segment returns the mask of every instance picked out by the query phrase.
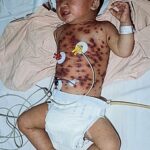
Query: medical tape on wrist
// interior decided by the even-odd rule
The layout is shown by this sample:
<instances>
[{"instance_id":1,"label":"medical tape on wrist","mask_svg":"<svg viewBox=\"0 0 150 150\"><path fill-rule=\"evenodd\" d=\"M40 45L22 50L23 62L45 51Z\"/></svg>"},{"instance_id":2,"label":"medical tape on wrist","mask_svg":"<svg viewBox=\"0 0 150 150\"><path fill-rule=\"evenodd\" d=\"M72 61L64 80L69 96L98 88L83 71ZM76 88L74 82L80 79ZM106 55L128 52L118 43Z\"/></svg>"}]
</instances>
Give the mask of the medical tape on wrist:
<instances>
[{"instance_id":1,"label":"medical tape on wrist","mask_svg":"<svg viewBox=\"0 0 150 150\"><path fill-rule=\"evenodd\" d=\"M129 26L120 26L120 30L119 28L120 34L130 34L134 32L133 26L131 25Z\"/></svg>"}]
</instances>

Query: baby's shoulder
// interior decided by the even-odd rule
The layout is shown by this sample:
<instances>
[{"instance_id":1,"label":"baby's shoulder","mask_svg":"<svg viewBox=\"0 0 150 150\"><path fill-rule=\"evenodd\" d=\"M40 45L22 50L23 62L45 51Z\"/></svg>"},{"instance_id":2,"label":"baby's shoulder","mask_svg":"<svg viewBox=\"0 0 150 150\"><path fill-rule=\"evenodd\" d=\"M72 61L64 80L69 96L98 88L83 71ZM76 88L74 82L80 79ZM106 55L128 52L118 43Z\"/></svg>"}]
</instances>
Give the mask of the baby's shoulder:
<instances>
[{"instance_id":1,"label":"baby's shoulder","mask_svg":"<svg viewBox=\"0 0 150 150\"><path fill-rule=\"evenodd\" d=\"M114 24L113 24L109 21L97 21L97 23L101 30L103 29L103 31L107 34L109 34L117 31L117 29Z\"/></svg>"},{"instance_id":2,"label":"baby's shoulder","mask_svg":"<svg viewBox=\"0 0 150 150\"><path fill-rule=\"evenodd\" d=\"M63 25L59 26L58 26L54 32L54 33L58 33L63 31L65 26Z\"/></svg>"},{"instance_id":3,"label":"baby's shoulder","mask_svg":"<svg viewBox=\"0 0 150 150\"><path fill-rule=\"evenodd\" d=\"M97 23L98 25L103 27L104 28L113 28L114 26L111 22L106 20L107 21L97 21Z\"/></svg>"},{"instance_id":4,"label":"baby's shoulder","mask_svg":"<svg viewBox=\"0 0 150 150\"><path fill-rule=\"evenodd\" d=\"M54 35L55 39L59 39L58 38L64 30L64 25L60 25L62 26L57 27L55 31L54 30Z\"/></svg>"}]
</instances>

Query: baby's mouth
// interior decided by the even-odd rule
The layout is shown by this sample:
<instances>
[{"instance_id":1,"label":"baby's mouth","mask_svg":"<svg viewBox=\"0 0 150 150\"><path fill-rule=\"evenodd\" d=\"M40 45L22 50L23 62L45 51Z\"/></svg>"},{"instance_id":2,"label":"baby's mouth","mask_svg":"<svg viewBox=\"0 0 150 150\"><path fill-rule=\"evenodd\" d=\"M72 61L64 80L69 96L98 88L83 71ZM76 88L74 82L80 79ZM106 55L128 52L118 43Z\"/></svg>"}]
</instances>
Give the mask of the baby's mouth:
<instances>
[{"instance_id":1,"label":"baby's mouth","mask_svg":"<svg viewBox=\"0 0 150 150\"><path fill-rule=\"evenodd\" d=\"M61 16L64 17L65 17L70 14L70 11L68 10L62 10L61 12Z\"/></svg>"}]
</instances>

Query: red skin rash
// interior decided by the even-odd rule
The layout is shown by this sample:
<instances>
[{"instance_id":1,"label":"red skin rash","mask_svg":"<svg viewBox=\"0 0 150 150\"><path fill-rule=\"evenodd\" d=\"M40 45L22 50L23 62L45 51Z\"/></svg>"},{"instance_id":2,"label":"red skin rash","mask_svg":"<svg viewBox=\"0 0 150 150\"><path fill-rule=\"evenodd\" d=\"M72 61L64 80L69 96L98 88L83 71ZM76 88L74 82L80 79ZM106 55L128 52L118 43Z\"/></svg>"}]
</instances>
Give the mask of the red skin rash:
<instances>
[{"instance_id":1,"label":"red skin rash","mask_svg":"<svg viewBox=\"0 0 150 150\"><path fill-rule=\"evenodd\" d=\"M87 61L82 54L73 55L72 51L78 42L83 41L87 43L88 45L88 50L85 54L88 58L94 70L95 74L95 81L94 85L92 89L89 93L88 95L96 97L99 97L101 93L101 89L103 81L105 76L108 63L109 55L110 51L108 45L107 46L106 36L102 25L96 21L92 21L94 22L89 22L85 24L64 25L57 30L56 33L59 36L56 36L56 40L58 44L58 52L62 51L66 53L66 57L65 61L61 64L57 64L56 71L56 77L60 79L62 79L63 85L61 90L70 93L76 94L80 94L82 95L87 93L91 86L93 81L92 69L91 68ZM75 86L70 86L67 81L68 80L72 80L74 79L79 80L77 81Z\"/></svg>"}]
</instances>

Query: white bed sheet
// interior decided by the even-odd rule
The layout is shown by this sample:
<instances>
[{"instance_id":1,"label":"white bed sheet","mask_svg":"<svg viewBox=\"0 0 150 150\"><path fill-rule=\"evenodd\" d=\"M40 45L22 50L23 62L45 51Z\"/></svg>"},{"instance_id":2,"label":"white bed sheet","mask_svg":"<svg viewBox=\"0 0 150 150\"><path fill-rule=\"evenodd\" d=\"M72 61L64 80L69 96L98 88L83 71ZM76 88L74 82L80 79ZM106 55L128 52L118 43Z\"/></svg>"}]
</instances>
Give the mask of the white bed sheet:
<instances>
[{"instance_id":1,"label":"white bed sheet","mask_svg":"<svg viewBox=\"0 0 150 150\"><path fill-rule=\"evenodd\" d=\"M25 17L28 14L35 12L35 11L38 7L39 6L45 2L49 1L47 0L0 0L0 35L2 34L5 28L9 22L16 19L21 17Z\"/></svg>"},{"instance_id":2,"label":"white bed sheet","mask_svg":"<svg viewBox=\"0 0 150 150\"><path fill-rule=\"evenodd\" d=\"M149 121L150 115L150 109L146 109L144 108L127 106L119 105L112 105L107 111L107 112L106 116L110 119L113 124L118 132L121 138L122 143L122 147L121 150L150 150L150 120ZM102 95L107 98L110 99L118 101L125 101L150 105L150 71L149 71L139 78L134 80L122 81L117 81L108 86L107 86L103 88Z\"/></svg>"},{"instance_id":3,"label":"white bed sheet","mask_svg":"<svg viewBox=\"0 0 150 150\"><path fill-rule=\"evenodd\" d=\"M11 118L7 119L6 117L2 116L1 115L4 114L14 116L18 116L19 114L33 105L37 105L39 103L46 101L47 97L43 97L45 94L44 90L40 89L40 87L51 87L48 85L51 85L51 78L47 78L39 82L34 86L30 89L25 92L16 91L10 90L5 87L1 81L0 84L0 126L0 150L5 149L14 150L12 149L30 150L34 150L33 146L28 142L26 145L27 140L24 136L23 139L23 143L21 142L21 138L19 137L18 139L17 130L13 131L12 126L10 126L7 124L7 120L9 120L14 126L17 118ZM16 138L15 139L19 147L22 147L18 149L15 143L14 138L12 138L10 137L14 137L14 133L16 134L15 136ZM7 135L11 138L6 138ZM25 143L25 146L22 146L22 144L24 145ZM6 137L1 137L4 136ZM12 135L11 133L12 131Z\"/></svg>"},{"instance_id":4,"label":"white bed sheet","mask_svg":"<svg viewBox=\"0 0 150 150\"><path fill-rule=\"evenodd\" d=\"M106 115L110 120L113 124L118 132L121 138L122 144L121 150L149 150L150 148L150 120L149 122L150 114L150 110L143 108L134 107L128 106L117 105L113 105L108 108ZM139 78L140 79L125 81L117 81L103 88L102 95L109 99L118 100L128 101L137 103L141 103L145 104L150 105L150 71L149 71ZM44 94L43 89L37 92L29 98L30 95L40 88L35 86L25 92L12 91L4 87L5 86L0 82L0 107L10 108L16 106L11 109L14 115L18 115L21 106L17 104L23 104L25 101L21 98L14 96L8 94L15 94L25 98L32 104L36 103ZM1 116L0 119L1 124L0 125L0 137L8 134L12 131L6 123L6 118ZM17 149L14 140L10 138L4 143L0 143L0 149ZM46 78L38 83L39 86L44 87L49 87L51 78ZM35 150L29 142L23 146L20 150ZM4 109L0 109L0 113L6 114L8 112ZM16 138L18 145L20 145L19 138ZM4 141L4 138L0 138L0 142ZM26 143L26 139L24 136L24 143ZM29 103L24 104L29 107ZM10 119L13 124L14 120ZM45 101L45 97L41 102ZM23 107L22 111L26 108ZM8 96L2 96L6 94Z\"/></svg>"}]
</instances>

